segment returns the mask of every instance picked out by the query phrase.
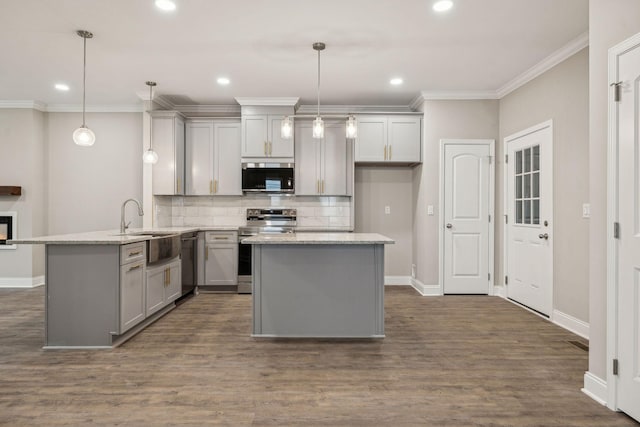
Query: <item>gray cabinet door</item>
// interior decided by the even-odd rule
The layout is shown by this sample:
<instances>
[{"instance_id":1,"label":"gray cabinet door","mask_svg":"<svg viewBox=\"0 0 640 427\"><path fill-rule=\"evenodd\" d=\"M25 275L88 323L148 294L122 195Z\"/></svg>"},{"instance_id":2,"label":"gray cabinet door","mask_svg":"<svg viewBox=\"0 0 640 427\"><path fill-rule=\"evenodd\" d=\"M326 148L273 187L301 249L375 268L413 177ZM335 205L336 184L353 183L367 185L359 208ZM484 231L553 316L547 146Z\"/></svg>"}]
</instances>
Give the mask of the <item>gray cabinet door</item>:
<instances>
[{"instance_id":1,"label":"gray cabinet door","mask_svg":"<svg viewBox=\"0 0 640 427\"><path fill-rule=\"evenodd\" d=\"M347 195L347 161L348 157L347 150L347 144L345 132L345 127L342 122L341 124L333 124L325 126L325 136L322 143L321 158L322 181L321 186L322 195L329 195L338 196Z\"/></svg>"},{"instance_id":2,"label":"gray cabinet door","mask_svg":"<svg viewBox=\"0 0 640 427\"><path fill-rule=\"evenodd\" d=\"M320 194L321 167L320 156L320 150L321 140L312 138L312 126L310 121L297 121L295 128L295 150L296 154L295 161L296 165L295 172L296 176L295 189L296 195L316 195Z\"/></svg>"},{"instance_id":3,"label":"gray cabinet door","mask_svg":"<svg viewBox=\"0 0 640 427\"><path fill-rule=\"evenodd\" d=\"M264 115L257 115L253 116L246 116L242 117L242 157L251 157L262 158L267 156L268 124L268 116Z\"/></svg>"},{"instance_id":4,"label":"gray cabinet door","mask_svg":"<svg viewBox=\"0 0 640 427\"><path fill-rule=\"evenodd\" d=\"M181 296L181 260L177 259L164 269L168 277L166 278L165 293L165 305L170 303L174 301Z\"/></svg>"},{"instance_id":5,"label":"gray cabinet door","mask_svg":"<svg viewBox=\"0 0 640 427\"><path fill-rule=\"evenodd\" d=\"M146 315L147 317L164 307L165 303L164 289L167 277L164 266L157 268L150 268L147 270L146 291Z\"/></svg>"},{"instance_id":6,"label":"gray cabinet door","mask_svg":"<svg viewBox=\"0 0 640 427\"><path fill-rule=\"evenodd\" d=\"M185 129L184 120L175 113L157 112L153 113L152 126L152 137L153 149L158 155L158 161L153 167L153 194L158 195L180 195L184 194L184 157Z\"/></svg>"},{"instance_id":7,"label":"gray cabinet door","mask_svg":"<svg viewBox=\"0 0 640 427\"><path fill-rule=\"evenodd\" d=\"M207 243L205 249L205 285L211 286L222 285L237 285L237 242L228 244Z\"/></svg>"},{"instance_id":8,"label":"gray cabinet door","mask_svg":"<svg viewBox=\"0 0 640 427\"><path fill-rule=\"evenodd\" d=\"M387 158L387 116L358 116L358 135L355 144L355 162L384 162Z\"/></svg>"},{"instance_id":9,"label":"gray cabinet door","mask_svg":"<svg viewBox=\"0 0 640 427\"><path fill-rule=\"evenodd\" d=\"M393 162L421 162L421 121L419 117L410 117L389 117L388 122L388 155L387 160Z\"/></svg>"},{"instance_id":10,"label":"gray cabinet door","mask_svg":"<svg viewBox=\"0 0 640 427\"><path fill-rule=\"evenodd\" d=\"M281 123L284 116L280 115L268 115L269 125L269 152L267 156L277 158L294 158L294 138L286 139L281 138Z\"/></svg>"},{"instance_id":11,"label":"gray cabinet door","mask_svg":"<svg viewBox=\"0 0 640 427\"><path fill-rule=\"evenodd\" d=\"M125 332L145 318L145 260L140 261L121 266L120 277L120 334Z\"/></svg>"},{"instance_id":12,"label":"gray cabinet door","mask_svg":"<svg viewBox=\"0 0 640 427\"><path fill-rule=\"evenodd\" d=\"M186 192L187 195L210 195L213 191L213 172L212 168L213 156L214 125L212 121L196 121L187 123L186 128L186 177L187 181Z\"/></svg>"},{"instance_id":13,"label":"gray cabinet door","mask_svg":"<svg viewBox=\"0 0 640 427\"><path fill-rule=\"evenodd\" d=\"M241 180L241 128L239 122L214 122L213 126L214 140L214 153L213 157L214 171L214 179L213 190L215 195L242 195Z\"/></svg>"}]
</instances>

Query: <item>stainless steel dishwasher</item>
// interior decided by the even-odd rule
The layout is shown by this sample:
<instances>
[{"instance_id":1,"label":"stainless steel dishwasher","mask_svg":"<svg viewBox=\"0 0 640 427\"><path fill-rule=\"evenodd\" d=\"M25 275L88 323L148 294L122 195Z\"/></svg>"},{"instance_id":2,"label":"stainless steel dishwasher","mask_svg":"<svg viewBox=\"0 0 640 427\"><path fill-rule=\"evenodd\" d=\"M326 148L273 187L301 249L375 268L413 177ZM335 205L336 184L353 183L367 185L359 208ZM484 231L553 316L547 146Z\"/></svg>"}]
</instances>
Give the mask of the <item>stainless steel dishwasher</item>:
<instances>
[{"instance_id":1,"label":"stainless steel dishwasher","mask_svg":"<svg viewBox=\"0 0 640 427\"><path fill-rule=\"evenodd\" d=\"M197 280L197 232L193 232L191 233L185 233L181 235L182 251L182 258L181 264L182 276L182 296L195 291Z\"/></svg>"}]
</instances>

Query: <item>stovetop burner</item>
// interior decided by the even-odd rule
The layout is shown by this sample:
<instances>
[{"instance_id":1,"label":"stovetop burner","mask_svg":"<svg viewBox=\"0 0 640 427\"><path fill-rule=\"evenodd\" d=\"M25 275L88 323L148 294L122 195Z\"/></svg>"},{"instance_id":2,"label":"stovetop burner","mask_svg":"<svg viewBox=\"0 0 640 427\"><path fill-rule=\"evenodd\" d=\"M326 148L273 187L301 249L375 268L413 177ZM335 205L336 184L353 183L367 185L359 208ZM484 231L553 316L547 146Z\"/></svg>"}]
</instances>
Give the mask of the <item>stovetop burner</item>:
<instances>
[{"instance_id":1,"label":"stovetop burner","mask_svg":"<svg viewBox=\"0 0 640 427\"><path fill-rule=\"evenodd\" d=\"M279 208L260 209L248 208L246 218L246 226L239 229L240 236L244 236L255 235L261 233L292 233L295 231L297 215L297 209Z\"/></svg>"}]
</instances>

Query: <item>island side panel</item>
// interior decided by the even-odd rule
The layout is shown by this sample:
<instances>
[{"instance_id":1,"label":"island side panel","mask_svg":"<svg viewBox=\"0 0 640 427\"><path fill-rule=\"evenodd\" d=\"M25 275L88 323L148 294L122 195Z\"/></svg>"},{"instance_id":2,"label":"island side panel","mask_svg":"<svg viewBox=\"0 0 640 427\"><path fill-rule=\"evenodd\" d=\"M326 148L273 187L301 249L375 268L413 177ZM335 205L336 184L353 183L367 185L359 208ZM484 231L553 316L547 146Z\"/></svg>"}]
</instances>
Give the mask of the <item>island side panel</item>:
<instances>
[{"instance_id":1,"label":"island side panel","mask_svg":"<svg viewBox=\"0 0 640 427\"><path fill-rule=\"evenodd\" d=\"M118 245L46 245L46 327L45 347L111 347L111 332L118 332L118 292L120 255Z\"/></svg>"},{"instance_id":2,"label":"island side panel","mask_svg":"<svg viewBox=\"0 0 640 427\"><path fill-rule=\"evenodd\" d=\"M262 335L262 313L261 306L262 302L261 298L262 292L262 283L261 279L262 275L262 268L261 253L262 245L252 245L252 297L253 319L253 335Z\"/></svg>"},{"instance_id":3,"label":"island side panel","mask_svg":"<svg viewBox=\"0 0 640 427\"><path fill-rule=\"evenodd\" d=\"M254 334L265 336L306 337L382 337L384 333L383 290L383 266L382 245L365 244L361 245L322 244L318 245L268 245L256 245L255 253L260 255L254 259L255 296L254 303L261 311L254 310L254 315L260 319L254 324Z\"/></svg>"}]
</instances>

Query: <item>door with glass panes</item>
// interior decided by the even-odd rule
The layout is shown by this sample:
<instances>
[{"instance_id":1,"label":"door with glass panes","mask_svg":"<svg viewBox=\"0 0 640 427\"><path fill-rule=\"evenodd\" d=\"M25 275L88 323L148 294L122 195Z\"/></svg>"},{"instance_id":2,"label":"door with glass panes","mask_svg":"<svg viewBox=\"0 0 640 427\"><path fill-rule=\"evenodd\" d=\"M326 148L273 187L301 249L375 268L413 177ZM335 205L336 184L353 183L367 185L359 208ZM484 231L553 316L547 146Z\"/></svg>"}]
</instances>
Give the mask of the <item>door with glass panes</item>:
<instances>
[{"instance_id":1,"label":"door with glass panes","mask_svg":"<svg viewBox=\"0 0 640 427\"><path fill-rule=\"evenodd\" d=\"M505 202L506 221L505 270L508 298L547 316L551 316L553 287L553 235L552 154L552 122L550 121L505 138L505 149L507 159L505 179L506 183Z\"/></svg>"}]
</instances>

